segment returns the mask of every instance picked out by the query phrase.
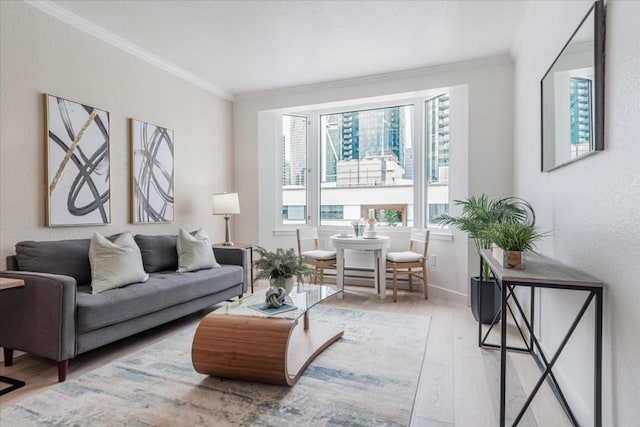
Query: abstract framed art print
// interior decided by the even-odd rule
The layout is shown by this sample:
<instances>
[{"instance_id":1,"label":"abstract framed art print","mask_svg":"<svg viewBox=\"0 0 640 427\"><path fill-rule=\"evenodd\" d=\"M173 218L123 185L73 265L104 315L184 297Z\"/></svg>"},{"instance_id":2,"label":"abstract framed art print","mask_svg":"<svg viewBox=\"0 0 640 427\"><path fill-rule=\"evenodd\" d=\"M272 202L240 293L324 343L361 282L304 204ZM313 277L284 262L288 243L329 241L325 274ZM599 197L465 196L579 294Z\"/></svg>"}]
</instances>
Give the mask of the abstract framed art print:
<instances>
[{"instance_id":1,"label":"abstract framed art print","mask_svg":"<svg viewBox=\"0 0 640 427\"><path fill-rule=\"evenodd\" d=\"M166 128L130 118L131 173L131 222L136 223L155 223L172 222L174 218L174 132Z\"/></svg>"},{"instance_id":2,"label":"abstract framed art print","mask_svg":"<svg viewBox=\"0 0 640 427\"><path fill-rule=\"evenodd\" d=\"M63 226L108 224L111 220L110 187L110 161L109 157L110 129L109 112L44 93L45 108L46 211L46 225L50 227Z\"/></svg>"}]
</instances>

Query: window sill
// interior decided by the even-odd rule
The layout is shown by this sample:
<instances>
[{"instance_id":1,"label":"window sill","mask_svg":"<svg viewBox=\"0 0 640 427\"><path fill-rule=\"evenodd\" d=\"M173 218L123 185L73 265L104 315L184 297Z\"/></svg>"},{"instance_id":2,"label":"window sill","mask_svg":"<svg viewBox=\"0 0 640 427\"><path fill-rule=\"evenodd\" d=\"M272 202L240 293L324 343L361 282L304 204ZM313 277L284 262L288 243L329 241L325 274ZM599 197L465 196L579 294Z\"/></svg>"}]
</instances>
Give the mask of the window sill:
<instances>
[{"instance_id":1,"label":"window sill","mask_svg":"<svg viewBox=\"0 0 640 427\"><path fill-rule=\"evenodd\" d=\"M453 233L450 231L437 228L438 229L430 229L430 240L453 241ZM408 235L411 229L407 228L390 228L379 228L378 231L383 235L389 235L390 237ZM296 236L296 228L277 228L273 230L273 236ZM319 235L327 234L331 235L345 232L345 227L340 228L332 227L323 227L319 228ZM298 228L304 228L303 226Z\"/></svg>"}]
</instances>

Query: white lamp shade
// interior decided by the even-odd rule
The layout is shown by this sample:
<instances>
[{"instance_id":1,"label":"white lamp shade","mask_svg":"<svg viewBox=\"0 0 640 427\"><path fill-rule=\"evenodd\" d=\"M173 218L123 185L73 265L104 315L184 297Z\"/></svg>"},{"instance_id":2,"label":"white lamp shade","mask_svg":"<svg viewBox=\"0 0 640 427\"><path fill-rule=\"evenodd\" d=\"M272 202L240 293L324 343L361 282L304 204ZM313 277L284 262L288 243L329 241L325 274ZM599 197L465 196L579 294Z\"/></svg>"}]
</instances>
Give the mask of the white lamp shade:
<instances>
[{"instance_id":1,"label":"white lamp shade","mask_svg":"<svg viewBox=\"0 0 640 427\"><path fill-rule=\"evenodd\" d=\"M240 213L238 193L220 193L218 194L213 194L212 199L212 211L213 215L223 215L238 214Z\"/></svg>"}]
</instances>

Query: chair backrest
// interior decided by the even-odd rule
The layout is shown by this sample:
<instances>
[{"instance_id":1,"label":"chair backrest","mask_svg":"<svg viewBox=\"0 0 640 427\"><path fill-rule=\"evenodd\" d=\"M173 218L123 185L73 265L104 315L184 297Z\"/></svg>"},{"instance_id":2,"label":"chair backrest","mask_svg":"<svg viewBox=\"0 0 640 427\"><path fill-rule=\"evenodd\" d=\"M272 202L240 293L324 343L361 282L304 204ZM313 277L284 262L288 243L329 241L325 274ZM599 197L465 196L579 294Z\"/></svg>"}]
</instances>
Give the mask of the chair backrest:
<instances>
[{"instance_id":1,"label":"chair backrest","mask_svg":"<svg viewBox=\"0 0 640 427\"><path fill-rule=\"evenodd\" d=\"M297 239L298 255L301 256L302 254L302 241L312 240L314 241L313 245L314 249L318 249L318 232L317 228L300 228L296 230Z\"/></svg>"},{"instance_id":2,"label":"chair backrest","mask_svg":"<svg viewBox=\"0 0 640 427\"><path fill-rule=\"evenodd\" d=\"M414 251L414 243L418 243L418 244L423 246L423 252L422 256L426 259L427 254L430 232L430 231L426 229L412 229L410 234L409 251Z\"/></svg>"}]
</instances>

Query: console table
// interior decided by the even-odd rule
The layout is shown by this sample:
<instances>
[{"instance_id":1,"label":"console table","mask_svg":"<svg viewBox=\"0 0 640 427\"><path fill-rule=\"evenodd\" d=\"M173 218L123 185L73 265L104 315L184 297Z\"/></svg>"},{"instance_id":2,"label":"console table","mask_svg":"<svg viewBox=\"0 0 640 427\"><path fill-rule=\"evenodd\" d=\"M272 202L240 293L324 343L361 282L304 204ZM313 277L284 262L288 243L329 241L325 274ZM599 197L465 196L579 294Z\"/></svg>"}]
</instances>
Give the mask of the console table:
<instances>
[{"instance_id":1,"label":"console table","mask_svg":"<svg viewBox=\"0 0 640 427\"><path fill-rule=\"evenodd\" d=\"M552 369L589 306L595 302L594 337L594 425L598 427L602 426L602 334L603 312L603 283L585 273L566 266L552 259L533 253L526 253L524 270L502 268L493 257L490 250L482 250L480 264L482 272L483 263L487 264L497 282L501 295L501 332L499 345L485 343L491 329L497 322L495 318L483 339L483 324L479 321L479 346L486 348L500 349L500 426L504 427L506 423L506 364L507 350L527 352L531 354L543 372L515 419L512 425L517 425L545 380L549 382L550 386L573 425L579 425L553 373ZM535 288L546 288L587 292L586 298L554 355L549 359L543 351L534 330ZM512 347L507 345L507 309L511 314L526 346L526 348ZM514 290L517 286L530 288L530 315L525 314ZM521 316L521 320L529 334L529 340L525 339L520 324L515 318L512 306L506 303L510 298ZM482 287L480 287L480 301L482 301ZM480 319L482 317L480 304Z\"/></svg>"},{"instance_id":2,"label":"console table","mask_svg":"<svg viewBox=\"0 0 640 427\"><path fill-rule=\"evenodd\" d=\"M0 395L3 395L24 386L26 382L19 380L0 375L0 382L10 384L10 386L2 389L0 389ZM0 280L0 292L19 288L23 288L25 284L23 280L19 279L7 278L2 277ZM5 366L10 366L12 363L7 363L9 359L7 352L5 348Z\"/></svg>"}]
</instances>

